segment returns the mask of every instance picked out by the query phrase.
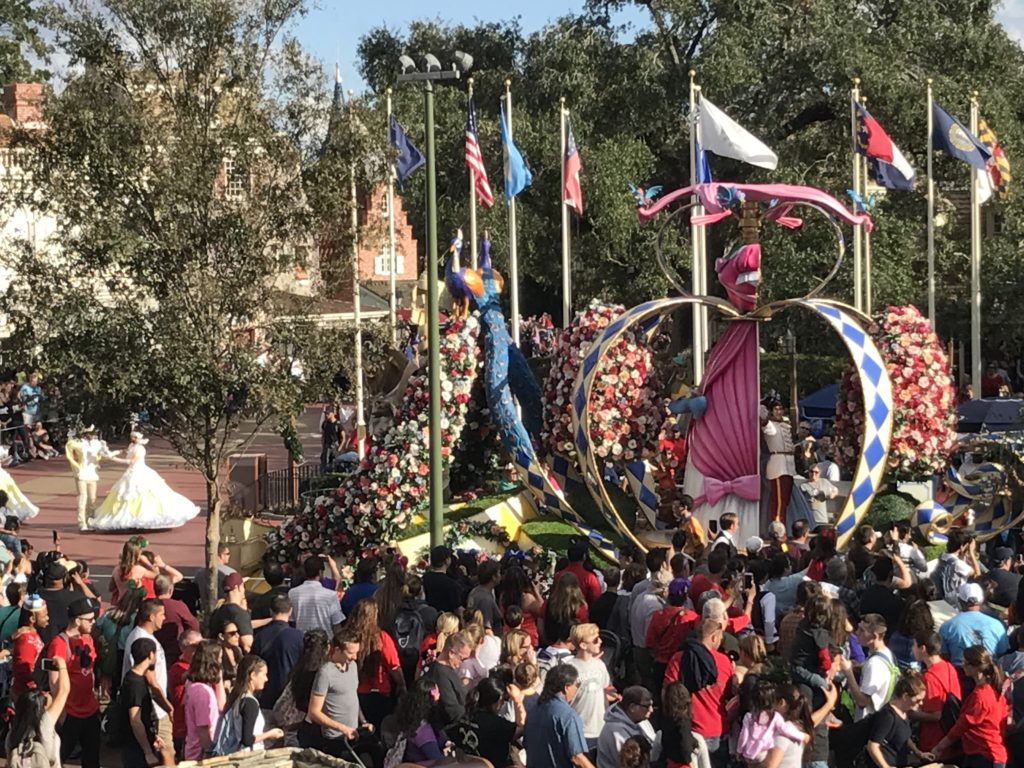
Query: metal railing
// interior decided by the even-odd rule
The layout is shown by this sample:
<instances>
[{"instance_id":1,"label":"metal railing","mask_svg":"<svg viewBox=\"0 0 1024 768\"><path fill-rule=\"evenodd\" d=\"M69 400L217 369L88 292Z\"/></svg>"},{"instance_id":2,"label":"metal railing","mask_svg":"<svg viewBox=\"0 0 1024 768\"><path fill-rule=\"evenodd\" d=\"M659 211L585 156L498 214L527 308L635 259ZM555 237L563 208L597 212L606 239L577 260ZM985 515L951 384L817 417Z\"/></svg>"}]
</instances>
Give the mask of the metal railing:
<instances>
[{"instance_id":1,"label":"metal railing","mask_svg":"<svg viewBox=\"0 0 1024 768\"><path fill-rule=\"evenodd\" d=\"M321 475L320 465L311 462L300 465L291 464L283 469L264 473L259 480L260 487L258 497L263 510L272 511L291 509L298 505L300 498L310 487L315 479Z\"/></svg>"}]
</instances>

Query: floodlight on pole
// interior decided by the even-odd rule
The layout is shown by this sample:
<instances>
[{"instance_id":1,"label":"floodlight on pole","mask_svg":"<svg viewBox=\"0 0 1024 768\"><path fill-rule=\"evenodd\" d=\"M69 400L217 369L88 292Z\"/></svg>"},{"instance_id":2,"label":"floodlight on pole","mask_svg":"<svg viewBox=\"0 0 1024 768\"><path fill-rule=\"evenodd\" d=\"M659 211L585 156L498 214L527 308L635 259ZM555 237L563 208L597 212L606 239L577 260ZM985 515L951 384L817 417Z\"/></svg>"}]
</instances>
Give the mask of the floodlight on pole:
<instances>
[{"instance_id":1,"label":"floodlight on pole","mask_svg":"<svg viewBox=\"0 0 1024 768\"><path fill-rule=\"evenodd\" d=\"M400 57L402 72L397 79L397 83L424 82L426 180L427 240L425 257L427 264L427 318L429 414L429 526L431 547L443 544L443 477L441 434L440 326L439 319L437 206L433 81L459 80L461 71L467 71L472 65L472 55L457 51L451 70L442 70L439 60L429 53L423 56L423 71L417 71L409 56Z\"/></svg>"}]
</instances>

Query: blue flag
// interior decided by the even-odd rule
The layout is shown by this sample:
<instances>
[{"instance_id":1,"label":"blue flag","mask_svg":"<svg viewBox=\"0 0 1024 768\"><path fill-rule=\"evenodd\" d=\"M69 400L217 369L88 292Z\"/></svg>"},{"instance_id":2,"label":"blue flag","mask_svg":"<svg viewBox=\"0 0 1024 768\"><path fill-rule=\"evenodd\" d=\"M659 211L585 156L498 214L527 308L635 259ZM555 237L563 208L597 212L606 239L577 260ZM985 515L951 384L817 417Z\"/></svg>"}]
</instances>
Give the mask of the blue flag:
<instances>
[{"instance_id":1,"label":"blue flag","mask_svg":"<svg viewBox=\"0 0 1024 768\"><path fill-rule=\"evenodd\" d=\"M706 152L702 148L699 141L695 141L696 173L696 183L701 184L713 183L713 180Z\"/></svg>"},{"instance_id":2,"label":"blue flag","mask_svg":"<svg viewBox=\"0 0 1024 768\"><path fill-rule=\"evenodd\" d=\"M403 189L405 179L414 171L425 163L424 156L408 137L396 118L392 115L390 119L390 125L389 129L391 145L398 151L398 156L395 162L395 169L399 190Z\"/></svg>"},{"instance_id":3,"label":"blue flag","mask_svg":"<svg viewBox=\"0 0 1024 768\"><path fill-rule=\"evenodd\" d=\"M972 134L955 118L933 103L933 129L932 140L933 148L940 150L984 172L991 153L979 139Z\"/></svg>"},{"instance_id":4,"label":"blue flag","mask_svg":"<svg viewBox=\"0 0 1024 768\"><path fill-rule=\"evenodd\" d=\"M526 165L520 152L510 137L503 107L500 112L500 129L503 149L504 171L504 193L507 200L511 200L532 183L532 174Z\"/></svg>"}]
</instances>

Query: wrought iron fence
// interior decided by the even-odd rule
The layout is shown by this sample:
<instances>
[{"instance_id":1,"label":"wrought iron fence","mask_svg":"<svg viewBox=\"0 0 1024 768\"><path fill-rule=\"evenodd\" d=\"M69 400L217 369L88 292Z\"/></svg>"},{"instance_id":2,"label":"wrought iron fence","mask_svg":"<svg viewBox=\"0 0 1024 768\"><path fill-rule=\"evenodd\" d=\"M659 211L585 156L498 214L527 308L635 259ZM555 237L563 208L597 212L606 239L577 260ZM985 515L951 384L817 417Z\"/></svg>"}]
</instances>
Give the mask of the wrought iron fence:
<instances>
[{"instance_id":1,"label":"wrought iron fence","mask_svg":"<svg viewBox=\"0 0 1024 768\"><path fill-rule=\"evenodd\" d=\"M269 511L292 509L298 505L301 497L321 474L319 465L315 463L306 463L301 465L290 465L286 468L264 473L259 480L260 487L259 500L263 509Z\"/></svg>"}]
</instances>

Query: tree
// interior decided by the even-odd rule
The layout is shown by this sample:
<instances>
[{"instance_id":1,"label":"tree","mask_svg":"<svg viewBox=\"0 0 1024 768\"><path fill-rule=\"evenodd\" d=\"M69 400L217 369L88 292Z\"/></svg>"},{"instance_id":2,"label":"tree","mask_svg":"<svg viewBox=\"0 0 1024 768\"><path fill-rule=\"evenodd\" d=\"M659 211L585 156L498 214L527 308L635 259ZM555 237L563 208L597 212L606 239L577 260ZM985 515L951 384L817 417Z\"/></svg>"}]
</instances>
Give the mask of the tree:
<instances>
[{"instance_id":1,"label":"tree","mask_svg":"<svg viewBox=\"0 0 1024 768\"><path fill-rule=\"evenodd\" d=\"M47 71L35 69L29 60L30 56L41 62L46 59L49 49L39 32L41 14L39 5L28 0L0 0L0 85L33 79L46 79L48 75Z\"/></svg>"},{"instance_id":2,"label":"tree","mask_svg":"<svg viewBox=\"0 0 1024 768\"><path fill-rule=\"evenodd\" d=\"M17 348L37 350L36 365L61 374L70 387L65 394L90 408L148 409L152 427L205 479L207 504L206 551L208 565L216 561L225 461L267 423L284 427L323 382L293 376L293 361L306 359L309 371L329 370L320 353L336 351L306 316L310 308L299 298L284 304L278 278L309 258L322 215L349 220L348 173L364 164L357 145L322 151L330 108L319 69L287 34L287 25L305 10L302 0L105 0L93 11L71 0L56 6L52 26L60 45L83 71L45 105L48 130L19 136L32 176L26 199L55 213L61 225L51 258L24 257L4 304L17 330ZM332 176L347 181L332 196L320 190L314 207L306 190L307 179Z\"/></svg>"}]
</instances>

